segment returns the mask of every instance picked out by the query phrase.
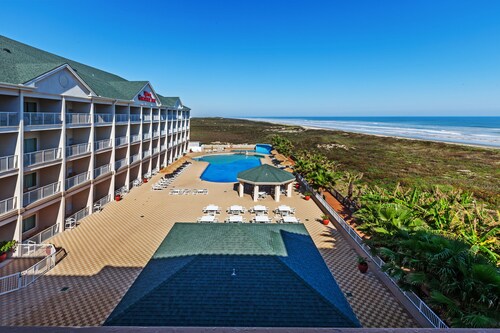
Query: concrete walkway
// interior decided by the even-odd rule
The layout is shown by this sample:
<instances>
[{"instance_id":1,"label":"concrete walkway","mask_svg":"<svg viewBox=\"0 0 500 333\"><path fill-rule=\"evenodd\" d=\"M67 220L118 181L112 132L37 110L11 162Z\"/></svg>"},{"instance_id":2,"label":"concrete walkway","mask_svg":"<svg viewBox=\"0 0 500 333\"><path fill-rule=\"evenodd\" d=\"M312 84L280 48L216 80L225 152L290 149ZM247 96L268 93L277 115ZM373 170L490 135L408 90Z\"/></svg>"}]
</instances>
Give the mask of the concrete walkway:
<instances>
[{"instance_id":1,"label":"concrete walkway","mask_svg":"<svg viewBox=\"0 0 500 333\"><path fill-rule=\"evenodd\" d=\"M255 204L248 195L240 199L232 184L210 183L198 179L207 164L203 162L196 162L171 184L178 188L208 188L209 195L193 195L171 196L168 190L152 191L151 186L161 175L156 176L148 183L134 189L119 202L113 202L105 206L102 212L89 215L77 229L64 232L50 240L56 245L65 248L68 254L54 269L27 288L0 297L0 325L94 326L102 324L139 274L175 222L193 222L202 215L202 208L210 204L219 205L223 211L218 220L223 221L227 216L225 209L234 203L249 208ZM332 225L323 226L318 220L322 213L313 201L306 201L295 192L291 199L281 195L281 203L296 208L296 214L304 223L333 274L364 327L415 327L415 323L397 301L373 274L360 274L357 269L357 255ZM273 210L279 205L269 197L259 203ZM249 221L252 216L247 213L244 217Z\"/></svg>"}]
</instances>

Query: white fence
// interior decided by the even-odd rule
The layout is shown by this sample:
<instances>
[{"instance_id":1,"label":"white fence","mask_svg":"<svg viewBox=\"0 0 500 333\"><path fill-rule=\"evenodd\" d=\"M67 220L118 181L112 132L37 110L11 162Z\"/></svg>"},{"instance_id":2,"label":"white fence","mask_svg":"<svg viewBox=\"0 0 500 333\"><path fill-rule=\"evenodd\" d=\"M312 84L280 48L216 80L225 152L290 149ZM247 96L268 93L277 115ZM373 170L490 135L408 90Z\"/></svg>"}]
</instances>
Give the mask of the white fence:
<instances>
[{"instance_id":1,"label":"white fence","mask_svg":"<svg viewBox=\"0 0 500 333\"><path fill-rule=\"evenodd\" d=\"M37 234L28 239L22 242L25 244L41 244L45 242L52 237L58 233L59 233L59 226L57 223L43 230Z\"/></svg>"},{"instance_id":2,"label":"white fence","mask_svg":"<svg viewBox=\"0 0 500 333\"><path fill-rule=\"evenodd\" d=\"M373 255L370 250L370 247L364 243L362 238L357 233L329 204L325 201L323 197L319 194L311 187L309 185L306 180L299 175L297 175L298 180L300 181L307 191L311 192L328 213L333 216L338 223L349 235L372 261L380 268L386 263L378 256ZM420 297L413 292L403 290L398 286L397 281L388 274L383 272L400 291L428 321L434 328L449 328L441 319L438 315L436 315Z\"/></svg>"},{"instance_id":3,"label":"white fence","mask_svg":"<svg viewBox=\"0 0 500 333\"><path fill-rule=\"evenodd\" d=\"M0 172L8 171L10 170L17 169L17 155L11 155L13 156L8 156L0 157Z\"/></svg>"},{"instance_id":4,"label":"white fence","mask_svg":"<svg viewBox=\"0 0 500 333\"><path fill-rule=\"evenodd\" d=\"M56 251L54 246L50 244L18 244L16 250L16 257L20 258L39 257L44 257L41 260L29 268L23 271L6 276L0 278L0 295L15 291L27 286L54 267L56 263Z\"/></svg>"},{"instance_id":5,"label":"white fence","mask_svg":"<svg viewBox=\"0 0 500 333\"><path fill-rule=\"evenodd\" d=\"M24 166L29 166L37 164L44 163L56 160L61 158L61 148L51 148L53 149L48 149L44 150L36 151L24 154Z\"/></svg>"},{"instance_id":6,"label":"white fence","mask_svg":"<svg viewBox=\"0 0 500 333\"><path fill-rule=\"evenodd\" d=\"M0 201L0 214L3 214L13 210L16 208L17 199L16 197L13 197Z\"/></svg>"}]
</instances>

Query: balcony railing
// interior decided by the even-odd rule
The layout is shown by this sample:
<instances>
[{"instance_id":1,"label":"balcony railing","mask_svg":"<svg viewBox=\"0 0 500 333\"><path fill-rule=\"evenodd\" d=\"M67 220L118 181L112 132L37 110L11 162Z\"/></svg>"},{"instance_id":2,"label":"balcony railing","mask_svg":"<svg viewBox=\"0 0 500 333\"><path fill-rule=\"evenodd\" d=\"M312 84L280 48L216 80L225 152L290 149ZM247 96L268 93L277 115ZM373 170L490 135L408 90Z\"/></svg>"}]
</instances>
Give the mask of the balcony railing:
<instances>
[{"instance_id":1,"label":"balcony railing","mask_svg":"<svg viewBox=\"0 0 500 333\"><path fill-rule=\"evenodd\" d=\"M144 122L148 122L151 121L152 118L151 115L143 115L143 120Z\"/></svg>"},{"instance_id":2,"label":"balcony railing","mask_svg":"<svg viewBox=\"0 0 500 333\"><path fill-rule=\"evenodd\" d=\"M105 205L111 201L111 195L109 194L96 201L94 203L93 208L94 206L94 211L98 211L102 209Z\"/></svg>"},{"instance_id":3,"label":"balcony railing","mask_svg":"<svg viewBox=\"0 0 500 333\"><path fill-rule=\"evenodd\" d=\"M165 115L161 115L160 117L161 121L163 121L167 120L167 116Z\"/></svg>"},{"instance_id":4,"label":"balcony railing","mask_svg":"<svg viewBox=\"0 0 500 333\"><path fill-rule=\"evenodd\" d=\"M11 155L13 156L8 156L0 157L0 172L4 172L17 169L18 167L18 160L17 155Z\"/></svg>"},{"instance_id":5,"label":"balcony railing","mask_svg":"<svg viewBox=\"0 0 500 333\"><path fill-rule=\"evenodd\" d=\"M26 126L41 125L60 125L62 124L62 120L61 113L51 113L31 112L27 112L25 113L24 114L24 122Z\"/></svg>"},{"instance_id":6,"label":"balcony railing","mask_svg":"<svg viewBox=\"0 0 500 333\"><path fill-rule=\"evenodd\" d=\"M30 238L23 241L23 244L31 244L35 243L36 244L40 244L44 243L49 239L58 233L59 233L59 224L57 223L43 230Z\"/></svg>"},{"instance_id":7,"label":"balcony railing","mask_svg":"<svg viewBox=\"0 0 500 333\"><path fill-rule=\"evenodd\" d=\"M158 137L160 135L160 131L154 131L153 134L154 137Z\"/></svg>"},{"instance_id":8,"label":"balcony railing","mask_svg":"<svg viewBox=\"0 0 500 333\"><path fill-rule=\"evenodd\" d=\"M94 117L94 122L98 124L105 123L111 123L113 119L112 120L113 115L111 114L101 113L103 114L95 114Z\"/></svg>"},{"instance_id":9,"label":"balcony railing","mask_svg":"<svg viewBox=\"0 0 500 333\"><path fill-rule=\"evenodd\" d=\"M119 137L115 139L115 144L116 146L120 146L128 144L128 137L126 136L122 137Z\"/></svg>"},{"instance_id":10,"label":"balcony railing","mask_svg":"<svg viewBox=\"0 0 500 333\"><path fill-rule=\"evenodd\" d=\"M153 154L155 154L159 152L159 148L158 147L154 147L156 148L153 148Z\"/></svg>"},{"instance_id":11,"label":"balcony railing","mask_svg":"<svg viewBox=\"0 0 500 333\"><path fill-rule=\"evenodd\" d=\"M163 144L165 145L161 145L160 150L163 151L167 149L167 145Z\"/></svg>"},{"instance_id":12,"label":"balcony railing","mask_svg":"<svg viewBox=\"0 0 500 333\"><path fill-rule=\"evenodd\" d=\"M136 142L141 141L141 136L138 134L134 135L131 135L131 139L130 142L133 143L131 142Z\"/></svg>"},{"instance_id":13,"label":"balcony railing","mask_svg":"<svg viewBox=\"0 0 500 333\"><path fill-rule=\"evenodd\" d=\"M0 126L6 127L11 126L18 126L19 122L18 112L0 112Z\"/></svg>"},{"instance_id":14,"label":"balcony railing","mask_svg":"<svg viewBox=\"0 0 500 333\"><path fill-rule=\"evenodd\" d=\"M115 114L115 119L116 123L128 123L129 116L126 114Z\"/></svg>"},{"instance_id":15,"label":"balcony railing","mask_svg":"<svg viewBox=\"0 0 500 333\"><path fill-rule=\"evenodd\" d=\"M39 200L57 193L61 191L60 186L60 182L57 182L50 184L25 193L23 195L23 206L26 206L34 202Z\"/></svg>"},{"instance_id":16,"label":"balcony railing","mask_svg":"<svg viewBox=\"0 0 500 333\"><path fill-rule=\"evenodd\" d=\"M155 121L159 121L160 120L160 116L158 115L153 115L153 120Z\"/></svg>"},{"instance_id":17,"label":"balcony railing","mask_svg":"<svg viewBox=\"0 0 500 333\"><path fill-rule=\"evenodd\" d=\"M89 207L86 207L71 215L66 218L66 221L73 221L71 222L75 225L81 220L85 217L89 215L90 209L89 211Z\"/></svg>"},{"instance_id":18,"label":"balcony railing","mask_svg":"<svg viewBox=\"0 0 500 333\"><path fill-rule=\"evenodd\" d=\"M107 164L94 169L94 178L96 178L111 171L111 164Z\"/></svg>"},{"instance_id":19,"label":"balcony railing","mask_svg":"<svg viewBox=\"0 0 500 333\"><path fill-rule=\"evenodd\" d=\"M135 155L130 156L130 164L131 164L139 160L140 160L140 156L139 154L135 154Z\"/></svg>"},{"instance_id":20,"label":"balcony railing","mask_svg":"<svg viewBox=\"0 0 500 333\"><path fill-rule=\"evenodd\" d=\"M130 114L130 121L133 122L140 122L141 120L141 116L138 114Z\"/></svg>"},{"instance_id":21,"label":"balcony railing","mask_svg":"<svg viewBox=\"0 0 500 333\"><path fill-rule=\"evenodd\" d=\"M53 149L48 149L24 154L24 166L29 166L44 163L53 161L61 158L61 148L51 148Z\"/></svg>"},{"instance_id":22,"label":"balcony railing","mask_svg":"<svg viewBox=\"0 0 500 333\"><path fill-rule=\"evenodd\" d=\"M87 172L81 173L75 176L66 179L66 190L90 180L90 173L88 170Z\"/></svg>"},{"instance_id":23,"label":"balcony railing","mask_svg":"<svg viewBox=\"0 0 500 333\"><path fill-rule=\"evenodd\" d=\"M90 143L83 143L79 144L73 145L66 147L66 156L68 157L75 156L83 154L88 153L91 151L91 147Z\"/></svg>"},{"instance_id":24,"label":"balcony railing","mask_svg":"<svg viewBox=\"0 0 500 333\"><path fill-rule=\"evenodd\" d=\"M166 130L161 130L160 134L162 135L160 136L164 136L168 133L167 132Z\"/></svg>"},{"instance_id":25,"label":"balcony railing","mask_svg":"<svg viewBox=\"0 0 500 333\"><path fill-rule=\"evenodd\" d=\"M95 151L98 151L103 149L110 148L112 145L112 140L110 139L103 139L105 140L100 140L95 142L94 144L95 148Z\"/></svg>"},{"instance_id":26,"label":"balcony railing","mask_svg":"<svg viewBox=\"0 0 500 333\"><path fill-rule=\"evenodd\" d=\"M144 140L151 139L151 134L149 133L145 133L144 132L143 137Z\"/></svg>"},{"instance_id":27,"label":"balcony railing","mask_svg":"<svg viewBox=\"0 0 500 333\"><path fill-rule=\"evenodd\" d=\"M91 115L87 113L67 113L66 116L66 121L67 125L90 125L91 123Z\"/></svg>"},{"instance_id":28,"label":"balcony railing","mask_svg":"<svg viewBox=\"0 0 500 333\"><path fill-rule=\"evenodd\" d=\"M16 209L17 205L17 199L16 197L12 197L12 198L5 199L1 201L0 202L0 215L3 214L4 214L13 210Z\"/></svg>"},{"instance_id":29,"label":"balcony railing","mask_svg":"<svg viewBox=\"0 0 500 333\"><path fill-rule=\"evenodd\" d=\"M143 158L147 158L147 157L151 156L151 151L149 150L145 151L143 151Z\"/></svg>"},{"instance_id":30,"label":"balcony railing","mask_svg":"<svg viewBox=\"0 0 500 333\"><path fill-rule=\"evenodd\" d=\"M125 158L122 159L115 162L115 170L117 170L125 166L127 166L127 159Z\"/></svg>"}]
</instances>

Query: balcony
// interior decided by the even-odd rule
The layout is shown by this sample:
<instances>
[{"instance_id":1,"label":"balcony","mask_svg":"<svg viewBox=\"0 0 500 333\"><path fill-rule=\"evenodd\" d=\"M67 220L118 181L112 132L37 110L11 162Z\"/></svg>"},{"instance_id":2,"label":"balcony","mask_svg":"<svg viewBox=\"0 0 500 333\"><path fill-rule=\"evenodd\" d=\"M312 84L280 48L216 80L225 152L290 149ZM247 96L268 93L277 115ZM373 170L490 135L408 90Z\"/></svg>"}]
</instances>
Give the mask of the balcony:
<instances>
[{"instance_id":1,"label":"balcony","mask_svg":"<svg viewBox=\"0 0 500 333\"><path fill-rule=\"evenodd\" d=\"M0 157L0 173L18 169L18 160L17 155L11 155L13 156L8 156Z\"/></svg>"},{"instance_id":2,"label":"balcony","mask_svg":"<svg viewBox=\"0 0 500 333\"><path fill-rule=\"evenodd\" d=\"M66 222L70 222L70 223L71 227L69 228L71 228L77 225L79 222L81 220L87 216L89 215L90 211L89 207L86 207L66 218ZM71 225L72 224L73 222L73 225Z\"/></svg>"},{"instance_id":3,"label":"balcony","mask_svg":"<svg viewBox=\"0 0 500 333\"><path fill-rule=\"evenodd\" d=\"M141 136L138 134L134 135L131 135L131 139L130 141L131 143L140 142L141 140Z\"/></svg>"},{"instance_id":4,"label":"balcony","mask_svg":"<svg viewBox=\"0 0 500 333\"><path fill-rule=\"evenodd\" d=\"M111 164L107 164L94 169L94 179L98 177L111 171Z\"/></svg>"},{"instance_id":5,"label":"balcony","mask_svg":"<svg viewBox=\"0 0 500 333\"><path fill-rule=\"evenodd\" d=\"M150 115L145 115L147 114L143 115L143 121L146 122L150 122L152 118L152 116Z\"/></svg>"},{"instance_id":6,"label":"balcony","mask_svg":"<svg viewBox=\"0 0 500 333\"><path fill-rule=\"evenodd\" d=\"M125 158L122 159L115 162L115 170L117 170L123 167L127 166L127 159Z\"/></svg>"},{"instance_id":7,"label":"balcony","mask_svg":"<svg viewBox=\"0 0 500 333\"><path fill-rule=\"evenodd\" d=\"M140 122L141 120L141 116L138 114L131 114L130 117L130 121L133 122Z\"/></svg>"},{"instance_id":8,"label":"balcony","mask_svg":"<svg viewBox=\"0 0 500 333\"><path fill-rule=\"evenodd\" d=\"M0 127L10 127L15 126L16 128L19 124L19 119L18 112L0 112Z\"/></svg>"},{"instance_id":9,"label":"balcony","mask_svg":"<svg viewBox=\"0 0 500 333\"><path fill-rule=\"evenodd\" d=\"M130 156L130 164L131 164L135 162L140 160L140 156L139 154L135 154L135 155Z\"/></svg>"},{"instance_id":10,"label":"balcony","mask_svg":"<svg viewBox=\"0 0 500 333\"><path fill-rule=\"evenodd\" d=\"M60 186L60 182L57 182L50 184L25 193L23 195L23 206L26 206L34 202L50 196L55 194L61 191Z\"/></svg>"},{"instance_id":11,"label":"balcony","mask_svg":"<svg viewBox=\"0 0 500 333\"><path fill-rule=\"evenodd\" d=\"M161 121L166 121L167 120L167 116L165 115L161 115L160 117Z\"/></svg>"},{"instance_id":12,"label":"balcony","mask_svg":"<svg viewBox=\"0 0 500 333\"><path fill-rule=\"evenodd\" d=\"M144 133L143 135L143 139L146 140L151 139L151 134L149 133Z\"/></svg>"},{"instance_id":13,"label":"balcony","mask_svg":"<svg viewBox=\"0 0 500 333\"><path fill-rule=\"evenodd\" d=\"M151 156L151 151L149 150L145 151L143 151L143 158L147 158L147 157Z\"/></svg>"},{"instance_id":14,"label":"balcony","mask_svg":"<svg viewBox=\"0 0 500 333\"><path fill-rule=\"evenodd\" d=\"M95 151L98 151L106 149L112 147L112 140L110 139L103 139L105 140L101 140L97 141L94 143Z\"/></svg>"},{"instance_id":15,"label":"balcony","mask_svg":"<svg viewBox=\"0 0 500 333\"><path fill-rule=\"evenodd\" d=\"M160 131L155 131L154 130L153 135L156 139L157 136L158 138L160 134Z\"/></svg>"},{"instance_id":16,"label":"balcony","mask_svg":"<svg viewBox=\"0 0 500 333\"><path fill-rule=\"evenodd\" d=\"M156 148L153 148L153 154L157 154L159 152L159 148L158 147L154 147Z\"/></svg>"},{"instance_id":17,"label":"balcony","mask_svg":"<svg viewBox=\"0 0 500 333\"><path fill-rule=\"evenodd\" d=\"M95 124L107 124L112 123L113 119L113 115L112 114L108 114L104 113L102 114L95 114L94 116L94 120Z\"/></svg>"},{"instance_id":18,"label":"balcony","mask_svg":"<svg viewBox=\"0 0 500 333\"><path fill-rule=\"evenodd\" d=\"M1 201L0 202L0 215L7 213L16 209L17 207L17 199L16 197L12 197L12 198L5 199Z\"/></svg>"},{"instance_id":19,"label":"balcony","mask_svg":"<svg viewBox=\"0 0 500 333\"><path fill-rule=\"evenodd\" d=\"M163 145L161 145L160 150L163 151L167 149L167 145L165 144Z\"/></svg>"},{"instance_id":20,"label":"balcony","mask_svg":"<svg viewBox=\"0 0 500 333\"><path fill-rule=\"evenodd\" d=\"M90 153L91 149L91 147L90 143L82 143L80 144L72 145L66 147L66 156L69 157L81 155L88 153Z\"/></svg>"},{"instance_id":21,"label":"balcony","mask_svg":"<svg viewBox=\"0 0 500 333\"><path fill-rule=\"evenodd\" d=\"M164 136L168 133L167 132L166 130L161 130L160 134L162 135L160 136Z\"/></svg>"},{"instance_id":22,"label":"balcony","mask_svg":"<svg viewBox=\"0 0 500 333\"><path fill-rule=\"evenodd\" d=\"M51 148L53 149L48 149L24 154L24 167L50 162L61 159L61 148Z\"/></svg>"},{"instance_id":23,"label":"balcony","mask_svg":"<svg viewBox=\"0 0 500 333\"><path fill-rule=\"evenodd\" d=\"M125 145L129 144L128 143L128 137L126 136L122 136L124 137L119 137L115 139L115 146L117 147Z\"/></svg>"},{"instance_id":24,"label":"balcony","mask_svg":"<svg viewBox=\"0 0 500 333\"><path fill-rule=\"evenodd\" d=\"M159 121L160 120L160 116L158 115L153 115L153 120L155 121Z\"/></svg>"},{"instance_id":25,"label":"balcony","mask_svg":"<svg viewBox=\"0 0 500 333\"><path fill-rule=\"evenodd\" d=\"M88 171L83 173L82 173L72 177L66 179L66 190L90 180L90 172Z\"/></svg>"},{"instance_id":26,"label":"balcony","mask_svg":"<svg viewBox=\"0 0 500 333\"><path fill-rule=\"evenodd\" d=\"M115 118L116 123L128 123L129 117L127 114L117 114L116 113Z\"/></svg>"},{"instance_id":27,"label":"balcony","mask_svg":"<svg viewBox=\"0 0 500 333\"><path fill-rule=\"evenodd\" d=\"M66 122L67 126L86 126L84 125L90 126L91 122L91 115L87 113L67 113L66 116Z\"/></svg>"},{"instance_id":28,"label":"balcony","mask_svg":"<svg viewBox=\"0 0 500 333\"><path fill-rule=\"evenodd\" d=\"M62 124L62 120L61 113L50 113L32 112L24 113L24 122L25 126L50 126L52 125L57 126Z\"/></svg>"}]
</instances>

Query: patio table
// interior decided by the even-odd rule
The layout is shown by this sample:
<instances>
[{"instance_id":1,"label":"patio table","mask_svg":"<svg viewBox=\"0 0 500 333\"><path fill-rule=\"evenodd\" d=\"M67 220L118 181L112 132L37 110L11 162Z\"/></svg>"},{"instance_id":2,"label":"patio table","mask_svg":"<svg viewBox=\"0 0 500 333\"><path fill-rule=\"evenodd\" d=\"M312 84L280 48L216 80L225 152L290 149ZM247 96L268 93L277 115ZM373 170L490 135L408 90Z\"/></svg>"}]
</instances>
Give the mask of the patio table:
<instances>
[{"instance_id":1,"label":"patio table","mask_svg":"<svg viewBox=\"0 0 500 333\"><path fill-rule=\"evenodd\" d=\"M232 215L234 216L230 216L228 220L231 223L239 223L243 222L243 217L240 215Z\"/></svg>"},{"instance_id":2,"label":"patio table","mask_svg":"<svg viewBox=\"0 0 500 333\"><path fill-rule=\"evenodd\" d=\"M211 215L204 215L206 216L202 216L199 220L201 222L214 222L215 220L215 216Z\"/></svg>"},{"instance_id":3,"label":"patio table","mask_svg":"<svg viewBox=\"0 0 500 333\"><path fill-rule=\"evenodd\" d=\"M283 223L299 223L299 221L296 217L292 216L284 216L282 219Z\"/></svg>"},{"instance_id":4,"label":"patio table","mask_svg":"<svg viewBox=\"0 0 500 333\"><path fill-rule=\"evenodd\" d=\"M256 223L270 223L271 221L268 216L262 215L256 215L254 219Z\"/></svg>"}]
</instances>

